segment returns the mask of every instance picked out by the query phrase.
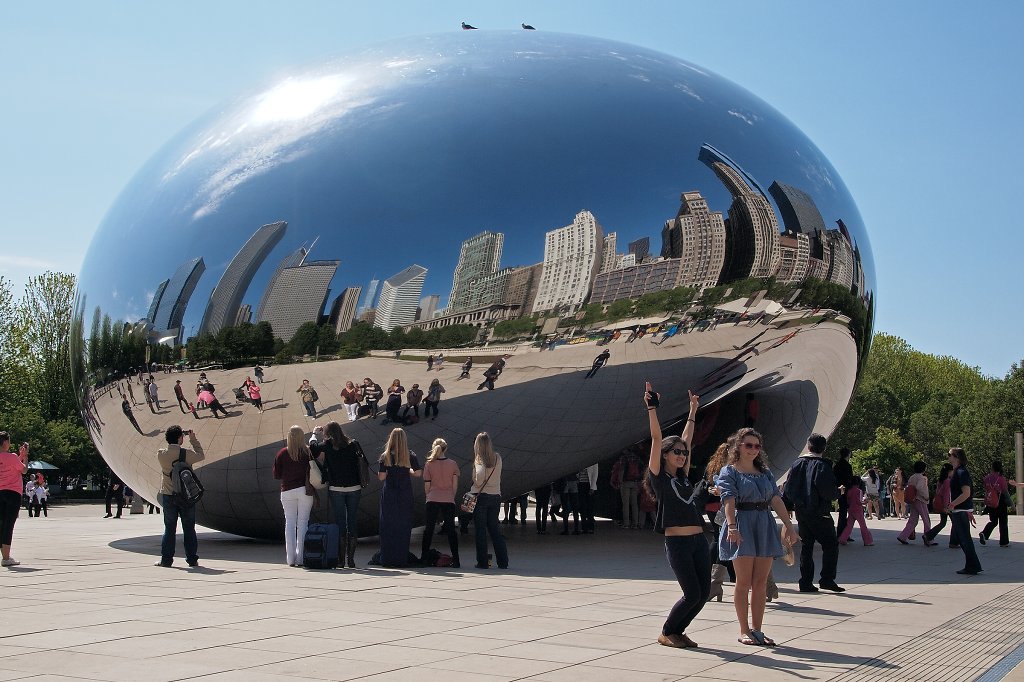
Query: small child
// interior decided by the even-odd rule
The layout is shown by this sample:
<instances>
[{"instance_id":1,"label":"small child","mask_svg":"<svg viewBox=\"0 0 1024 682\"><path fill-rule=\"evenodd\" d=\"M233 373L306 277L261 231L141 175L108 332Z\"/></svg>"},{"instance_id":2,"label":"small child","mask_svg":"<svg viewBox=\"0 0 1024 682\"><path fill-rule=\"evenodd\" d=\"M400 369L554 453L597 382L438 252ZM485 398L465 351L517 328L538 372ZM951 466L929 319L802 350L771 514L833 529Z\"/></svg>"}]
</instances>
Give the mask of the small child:
<instances>
[{"instance_id":1,"label":"small child","mask_svg":"<svg viewBox=\"0 0 1024 682\"><path fill-rule=\"evenodd\" d=\"M856 479L846 493L848 508L848 520L845 528L839 537L839 542L842 546L847 544L855 523L859 523L862 539L865 546L873 546L873 536L867 527L864 512L864 501L866 497L864 480Z\"/></svg>"}]
</instances>

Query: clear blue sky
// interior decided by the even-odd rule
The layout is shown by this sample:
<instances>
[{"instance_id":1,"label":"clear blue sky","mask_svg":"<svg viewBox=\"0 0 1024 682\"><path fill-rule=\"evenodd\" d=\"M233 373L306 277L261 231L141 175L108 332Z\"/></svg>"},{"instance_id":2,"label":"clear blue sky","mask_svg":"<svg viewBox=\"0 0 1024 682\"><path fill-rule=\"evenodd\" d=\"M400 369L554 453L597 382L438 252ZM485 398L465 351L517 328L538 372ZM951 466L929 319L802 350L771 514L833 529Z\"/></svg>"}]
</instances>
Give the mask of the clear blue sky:
<instances>
[{"instance_id":1,"label":"clear blue sky","mask_svg":"<svg viewBox=\"0 0 1024 682\"><path fill-rule=\"evenodd\" d=\"M630 42L685 58L737 82L782 111L819 146L841 174L857 202L869 232L878 276L877 330L899 335L924 352L953 356L998 377L1024 357L1019 279L1024 259L1024 227L1014 208L1024 192L1022 102L1024 3L885 2L833 3L806 0L730 2L579 0L440 2L197 2L155 3L46 1L7 4L0 26L0 59L4 65L4 96L0 102L0 199L3 242L0 271L19 291L26 278L47 269L77 272L94 230L121 189L151 154L189 122L231 96L345 49L405 35L458 30L463 19L483 30L514 28L524 21L544 30L585 34ZM140 244L139 258L151 257Z\"/></svg>"}]
</instances>

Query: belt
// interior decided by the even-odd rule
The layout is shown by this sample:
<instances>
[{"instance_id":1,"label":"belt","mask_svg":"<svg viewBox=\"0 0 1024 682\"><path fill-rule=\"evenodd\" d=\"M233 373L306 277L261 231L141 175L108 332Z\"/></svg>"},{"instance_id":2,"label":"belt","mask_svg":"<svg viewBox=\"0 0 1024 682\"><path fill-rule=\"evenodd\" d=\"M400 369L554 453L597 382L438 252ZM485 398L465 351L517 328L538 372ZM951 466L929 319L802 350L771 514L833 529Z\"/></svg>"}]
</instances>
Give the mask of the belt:
<instances>
[{"instance_id":1,"label":"belt","mask_svg":"<svg viewBox=\"0 0 1024 682\"><path fill-rule=\"evenodd\" d=\"M754 510L759 511L769 511L769 504L765 501L760 502L736 502L736 510L746 511L750 511Z\"/></svg>"}]
</instances>

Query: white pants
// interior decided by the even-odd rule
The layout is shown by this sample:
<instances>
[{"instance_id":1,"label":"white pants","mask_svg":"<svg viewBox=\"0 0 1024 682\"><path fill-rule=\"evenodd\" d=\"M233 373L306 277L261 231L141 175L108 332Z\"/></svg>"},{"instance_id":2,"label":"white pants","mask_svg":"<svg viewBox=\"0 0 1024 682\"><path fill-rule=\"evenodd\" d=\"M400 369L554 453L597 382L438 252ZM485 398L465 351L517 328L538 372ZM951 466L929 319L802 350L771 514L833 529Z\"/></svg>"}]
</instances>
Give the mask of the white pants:
<instances>
[{"instance_id":1,"label":"white pants","mask_svg":"<svg viewBox=\"0 0 1024 682\"><path fill-rule=\"evenodd\" d=\"M304 539L314 498L306 494L304 485L300 487L282 492L280 496L285 518L285 529L286 563L290 564L303 565L303 553Z\"/></svg>"},{"instance_id":2,"label":"white pants","mask_svg":"<svg viewBox=\"0 0 1024 682\"><path fill-rule=\"evenodd\" d=\"M355 403L351 404L346 404L344 405L349 421L355 421L358 417L358 413L359 403Z\"/></svg>"}]
</instances>

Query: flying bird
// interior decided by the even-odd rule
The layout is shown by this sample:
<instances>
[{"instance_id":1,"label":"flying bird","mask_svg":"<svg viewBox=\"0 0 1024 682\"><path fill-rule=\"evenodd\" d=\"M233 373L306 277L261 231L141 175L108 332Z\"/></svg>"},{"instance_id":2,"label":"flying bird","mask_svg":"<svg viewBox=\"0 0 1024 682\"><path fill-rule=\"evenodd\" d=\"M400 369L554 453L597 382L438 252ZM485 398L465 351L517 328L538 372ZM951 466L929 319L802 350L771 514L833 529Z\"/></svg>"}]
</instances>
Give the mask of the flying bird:
<instances>
[{"instance_id":1,"label":"flying bird","mask_svg":"<svg viewBox=\"0 0 1024 682\"><path fill-rule=\"evenodd\" d=\"M463 21L461 24L462 29L465 30L475 30L478 28Z\"/></svg>"},{"instance_id":2,"label":"flying bird","mask_svg":"<svg viewBox=\"0 0 1024 682\"><path fill-rule=\"evenodd\" d=\"M528 30L536 30L534 26L524 23L521 24L521 25L523 29Z\"/></svg>"}]
</instances>

